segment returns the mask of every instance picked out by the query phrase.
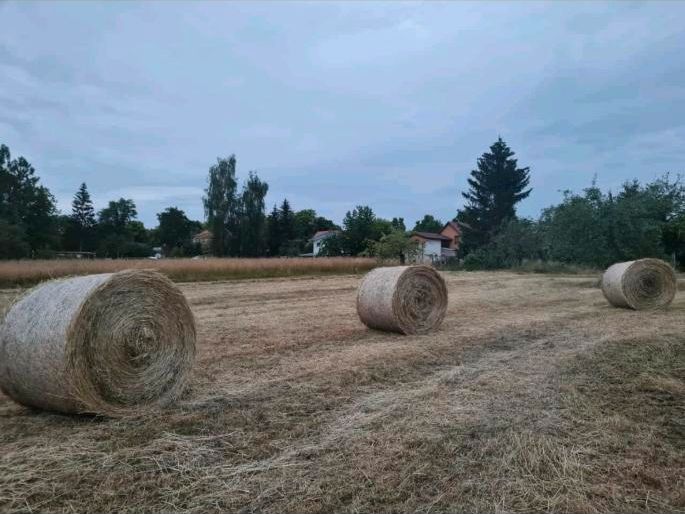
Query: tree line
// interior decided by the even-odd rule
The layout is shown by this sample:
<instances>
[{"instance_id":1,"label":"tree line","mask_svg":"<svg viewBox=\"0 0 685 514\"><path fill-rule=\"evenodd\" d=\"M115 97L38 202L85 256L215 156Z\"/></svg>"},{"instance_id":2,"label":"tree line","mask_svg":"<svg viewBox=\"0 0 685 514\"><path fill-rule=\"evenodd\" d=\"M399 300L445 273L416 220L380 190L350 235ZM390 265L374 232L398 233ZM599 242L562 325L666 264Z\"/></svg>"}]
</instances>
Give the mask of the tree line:
<instances>
[{"instance_id":1,"label":"tree line","mask_svg":"<svg viewBox=\"0 0 685 514\"><path fill-rule=\"evenodd\" d=\"M617 193L601 191L595 183L578 194L565 190L562 202L543 210L539 220L510 217L491 233L487 244L473 248L465 257L464 266L473 269L493 269L519 266L525 261L548 261L603 269L612 263L654 256L666 260L681 268L685 267L685 189L679 177L674 178L666 174L648 183L642 184L636 180L625 182Z\"/></svg>"},{"instance_id":2,"label":"tree line","mask_svg":"<svg viewBox=\"0 0 685 514\"><path fill-rule=\"evenodd\" d=\"M461 222L464 233L461 255L466 269L493 269L519 266L526 261L544 261L603 268L615 262L651 257L666 259L681 267L685 264L685 188L680 178L666 174L646 184L633 180L626 181L617 192L602 192L595 181L580 193L565 190L561 203L545 208L538 219L521 218L516 215L516 205L530 194L530 171L528 167L519 168L513 152L500 137L478 160L469 180L469 190L462 194L467 203L454 219Z\"/></svg>"},{"instance_id":3,"label":"tree line","mask_svg":"<svg viewBox=\"0 0 685 514\"><path fill-rule=\"evenodd\" d=\"M40 181L35 169L24 157L12 158L9 147L0 144L0 259L49 258L61 252L94 252L98 257L113 258L147 257L153 255L153 248L160 247L165 256L192 256L204 253L208 250L193 240L193 236L207 229L214 234L210 251L213 255L254 257L261 256L298 255L307 250L311 236L315 231L338 228L332 221L320 216L312 209L293 211L287 199L273 209L269 216L265 216L265 201L268 185L252 171L239 191L236 173L236 157L221 159L209 169L208 185L204 199L206 222L190 220L184 211L172 205L157 214L158 226L148 230L138 218L137 206L132 199L121 198L109 201L106 207L96 212L86 184L82 183L74 195L70 214L58 212L54 196Z\"/></svg>"},{"instance_id":4,"label":"tree line","mask_svg":"<svg viewBox=\"0 0 685 514\"><path fill-rule=\"evenodd\" d=\"M34 167L23 156L13 159L7 145L0 145L0 259L49 258L61 252L90 252L105 258L147 257L153 254L153 248L160 247L164 255L174 257L199 255L208 252L216 256L251 257L274 256L297 256L311 251L311 237L320 230L339 230L344 236L337 250L332 244L325 255L350 255L369 254L370 244L397 230L406 231L402 217L389 220L376 217L369 206L359 206L346 214L342 228L313 209L294 210L287 198L274 206L267 215L265 201L269 185L251 170L241 186L236 172L237 162L235 155L219 159L208 170L208 183L203 200L205 222L189 219L184 211L173 205L157 214L158 226L148 230L138 218L137 206L132 199L121 198L109 201L106 207L96 212L86 183L82 183L74 195L70 213L58 213L54 196L42 185ZM439 230L440 222L429 215L415 225L415 230ZM206 229L212 234L210 249L204 248L192 237Z\"/></svg>"},{"instance_id":5,"label":"tree line","mask_svg":"<svg viewBox=\"0 0 685 514\"><path fill-rule=\"evenodd\" d=\"M477 160L477 167L471 171L467 190L461 194L466 203L453 218L462 230L461 244L455 262L467 269L492 269L516 267L527 261L551 262L603 268L615 262L648 257L656 257L668 260L680 267L685 267L685 188L679 176L674 178L668 174L643 185L637 180L626 181L616 193L600 191L595 182L580 193L565 191L561 203L545 208L538 219L522 218L516 214L516 206L530 195L530 167L519 167L514 151L499 137ZM383 258L395 258L409 256L417 252L417 244L403 226L375 219L370 208L359 207L347 214L343 223L345 229L338 236L325 242L324 251L327 255L360 254L376 255ZM414 226L414 231L438 232L444 224L431 215L427 215Z\"/></svg>"},{"instance_id":6,"label":"tree line","mask_svg":"<svg viewBox=\"0 0 685 514\"><path fill-rule=\"evenodd\" d=\"M218 256L249 257L276 256L297 256L311 249L310 237L318 230L327 230L340 228L332 221L319 215L312 209L294 211L286 198L267 215L265 211L265 198L268 191L268 184L260 179L255 171L249 171L247 179L239 191L236 170L237 161L234 154L229 157L217 159L217 163L209 169L208 186L203 197L206 219L206 227L212 233L211 254Z\"/></svg>"},{"instance_id":7,"label":"tree line","mask_svg":"<svg viewBox=\"0 0 685 514\"><path fill-rule=\"evenodd\" d=\"M46 258L63 251L93 252L102 258L148 257L156 246L167 256L191 256L209 252L213 255L238 257L295 256L311 251L311 237L319 230L336 230L336 235L325 240L320 254L324 256L365 255L404 260L419 251L418 243L411 238L412 232L439 232L445 223L428 213L408 230L402 217L387 219L377 216L371 207L362 204L347 212L340 226L310 209L294 210L286 198L266 212L268 185L252 170L240 184L235 155L220 159L208 169L208 180L203 201L205 221L190 220L182 209L171 206L157 214L158 226L149 230L138 219L135 201L123 198L109 201L106 207L96 212L86 184L82 183L74 195L71 213L58 213L53 195L41 182L32 165L23 157L12 159L8 146L0 144L0 258ZM678 264L685 264L685 189L679 178L666 175L650 183L626 182L618 192L603 192L594 184L578 194L566 190L561 202L544 210L538 219L520 218L515 211L518 204L530 195L530 167L519 167L515 154L500 137L477 160L477 167L470 173L467 190L462 193L465 203L453 218L464 232L456 261L469 269L494 269L520 265L529 259L602 267L616 261L649 256L674 259ZM193 236L206 229L213 235L209 249L193 241Z\"/></svg>"}]
</instances>

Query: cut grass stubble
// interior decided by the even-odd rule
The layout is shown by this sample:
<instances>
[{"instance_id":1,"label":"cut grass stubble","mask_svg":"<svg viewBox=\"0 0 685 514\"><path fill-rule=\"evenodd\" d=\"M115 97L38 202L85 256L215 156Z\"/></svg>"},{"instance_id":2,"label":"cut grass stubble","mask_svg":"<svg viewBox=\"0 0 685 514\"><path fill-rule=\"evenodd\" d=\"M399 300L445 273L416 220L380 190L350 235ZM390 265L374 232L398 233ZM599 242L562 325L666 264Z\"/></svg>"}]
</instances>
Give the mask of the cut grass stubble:
<instances>
[{"instance_id":1,"label":"cut grass stubble","mask_svg":"<svg viewBox=\"0 0 685 514\"><path fill-rule=\"evenodd\" d=\"M152 511L375 512L422 511L678 512L685 510L685 462L682 433L685 400L684 301L677 297L670 311L636 312L609 307L599 290L582 277L549 277L500 273L448 274L449 304L442 330L426 336L402 336L367 330L356 318L354 299L359 278L350 276L181 285L198 320L198 360L190 390L178 406L162 414L119 420L86 419L28 411L0 397L0 510L93 511Z\"/></svg>"}]
</instances>

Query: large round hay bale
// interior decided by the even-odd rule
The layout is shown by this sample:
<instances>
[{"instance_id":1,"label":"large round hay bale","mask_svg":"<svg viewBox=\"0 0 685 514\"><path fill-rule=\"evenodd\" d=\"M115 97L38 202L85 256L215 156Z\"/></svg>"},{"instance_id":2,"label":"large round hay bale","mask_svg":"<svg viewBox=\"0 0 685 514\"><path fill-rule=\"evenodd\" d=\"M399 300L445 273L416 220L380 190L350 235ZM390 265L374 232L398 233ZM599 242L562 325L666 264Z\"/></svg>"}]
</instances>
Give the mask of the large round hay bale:
<instances>
[{"instance_id":1,"label":"large round hay bale","mask_svg":"<svg viewBox=\"0 0 685 514\"><path fill-rule=\"evenodd\" d=\"M31 289L10 307L0 328L0 389L17 402L30 406L69 413L79 412L112 415L134 414L145 408L165 405L177 398L184 386L194 360L196 335L193 315L181 291L168 279L157 272L145 270L132 270L109 274L102 274L51 281Z\"/></svg>"},{"instance_id":2,"label":"large round hay bale","mask_svg":"<svg viewBox=\"0 0 685 514\"><path fill-rule=\"evenodd\" d=\"M444 319L447 306L447 290L445 282L441 275L432 267L423 265L384 267L374 269L366 275L359 286L357 298L357 312L362 322L371 328L408 334L423 334L436 329Z\"/></svg>"},{"instance_id":3,"label":"large round hay bale","mask_svg":"<svg viewBox=\"0 0 685 514\"><path fill-rule=\"evenodd\" d=\"M670 265L659 259L648 258L632 261L617 263L609 267L602 277L601 288L604 295L611 304L617 307L631 308L637 310L662 308L670 304L676 294L676 277L674 271Z\"/></svg>"}]
</instances>

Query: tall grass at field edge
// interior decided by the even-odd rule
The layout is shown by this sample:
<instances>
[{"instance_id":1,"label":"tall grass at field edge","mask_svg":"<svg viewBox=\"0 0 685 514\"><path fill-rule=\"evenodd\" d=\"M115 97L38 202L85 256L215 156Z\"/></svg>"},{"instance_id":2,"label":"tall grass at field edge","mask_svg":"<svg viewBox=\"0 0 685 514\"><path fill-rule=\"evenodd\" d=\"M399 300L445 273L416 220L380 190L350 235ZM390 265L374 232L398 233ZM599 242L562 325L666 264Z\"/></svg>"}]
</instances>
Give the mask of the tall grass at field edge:
<instances>
[{"instance_id":1,"label":"tall grass at field edge","mask_svg":"<svg viewBox=\"0 0 685 514\"><path fill-rule=\"evenodd\" d=\"M116 260L101 259L89 260L29 260L0 262L0 287L30 286L45 280L70 276L115 272L127 269L154 269L179 282L206 281L297 276L346 274L364 273L377 266L379 262L370 258L256 258L250 259L232 258L174 259L152 260L148 259Z\"/></svg>"}]
</instances>

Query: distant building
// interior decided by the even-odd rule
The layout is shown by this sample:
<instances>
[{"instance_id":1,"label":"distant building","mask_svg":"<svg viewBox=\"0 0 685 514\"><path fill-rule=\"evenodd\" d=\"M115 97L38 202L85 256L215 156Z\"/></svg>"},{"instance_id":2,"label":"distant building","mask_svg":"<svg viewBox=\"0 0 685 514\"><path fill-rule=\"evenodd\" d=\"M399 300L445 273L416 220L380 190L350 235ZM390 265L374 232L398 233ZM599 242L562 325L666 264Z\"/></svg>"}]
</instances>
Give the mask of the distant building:
<instances>
[{"instance_id":1,"label":"distant building","mask_svg":"<svg viewBox=\"0 0 685 514\"><path fill-rule=\"evenodd\" d=\"M313 247L312 256L315 257L320 253L323 241L340 233L340 230L324 230L320 231L317 231L311 239Z\"/></svg>"},{"instance_id":2,"label":"distant building","mask_svg":"<svg viewBox=\"0 0 685 514\"><path fill-rule=\"evenodd\" d=\"M213 236L212 232L208 230L204 230L192 236L192 243L200 245L203 253L210 253L212 244Z\"/></svg>"},{"instance_id":3,"label":"distant building","mask_svg":"<svg viewBox=\"0 0 685 514\"><path fill-rule=\"evenodd\" d=\"M450 221L446 223L439 233L421 232L413 232L411 237L420 243L420 253L417 259L420 262L430 263L443 261L449 258L456 257L460 244L462 232L459 222Z\"/></svg>"}]
</instances>

